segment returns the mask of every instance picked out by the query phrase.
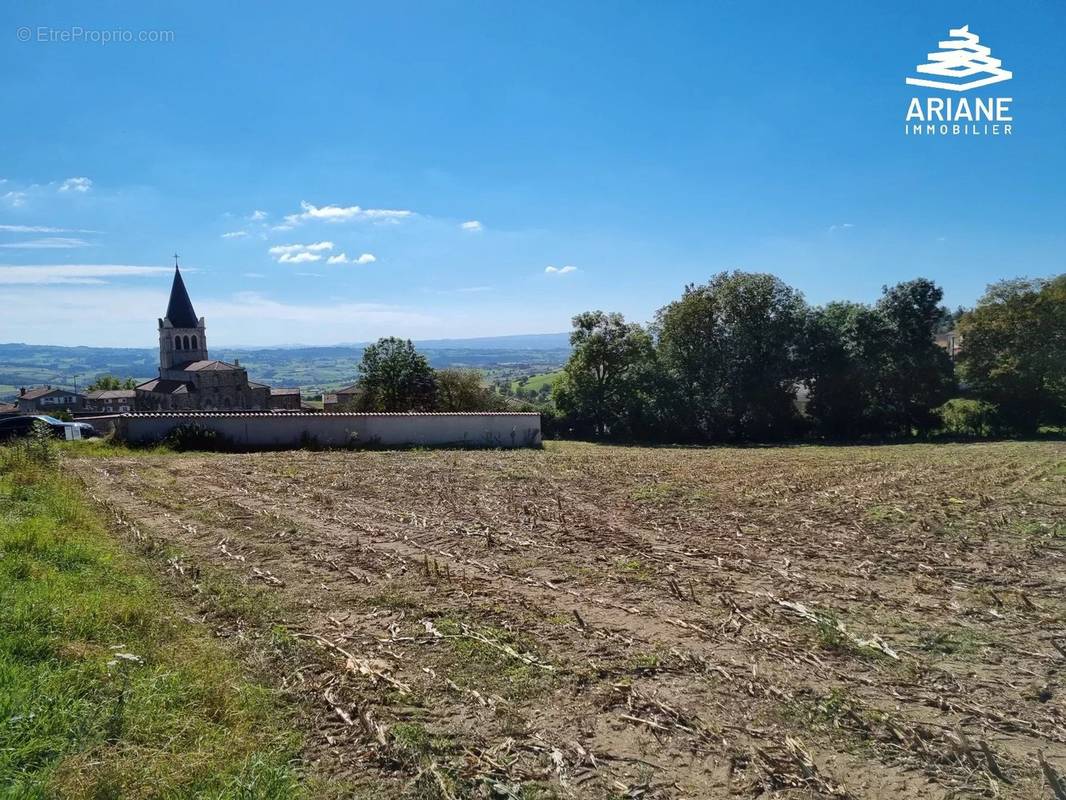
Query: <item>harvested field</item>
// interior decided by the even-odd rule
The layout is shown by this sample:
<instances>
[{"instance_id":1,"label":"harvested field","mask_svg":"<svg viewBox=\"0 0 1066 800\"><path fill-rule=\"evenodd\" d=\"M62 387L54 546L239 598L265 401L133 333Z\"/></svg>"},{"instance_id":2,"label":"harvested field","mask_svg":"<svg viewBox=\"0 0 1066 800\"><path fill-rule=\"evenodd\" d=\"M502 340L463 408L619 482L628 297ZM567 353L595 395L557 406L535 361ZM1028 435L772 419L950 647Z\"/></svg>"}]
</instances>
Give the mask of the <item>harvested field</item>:
<instances>
[{"instance_id":1,"label":"harvested field","mask_svg":"<svg viewBox=\"0 0 1066 800\"><path fill-rule=\"evenodd\" d=\"M921 797L969 796L1051 798L1053 774L1066 772L1066 444L1018 443L728 449L655 449L549 443L543 451L297 452L245 455L124 455L68 461L132 542L158 559L192 610L302 708L310 762L363 797L641 798L750 796Z\"/></svg>"}]
</instances>

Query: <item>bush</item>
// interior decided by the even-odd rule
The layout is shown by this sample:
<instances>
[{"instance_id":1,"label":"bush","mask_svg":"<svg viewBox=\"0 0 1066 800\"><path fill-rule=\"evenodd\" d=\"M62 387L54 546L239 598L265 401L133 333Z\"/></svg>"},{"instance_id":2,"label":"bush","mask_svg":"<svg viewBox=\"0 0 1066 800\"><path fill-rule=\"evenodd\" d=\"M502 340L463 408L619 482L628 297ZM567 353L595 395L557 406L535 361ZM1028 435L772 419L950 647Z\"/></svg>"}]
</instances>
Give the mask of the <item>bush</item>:
<instances>
[{"instance_id":1,"label":"bush","mask_svg":"<svg viewBox=\"0 0 1066 800\"><path fill-rule=\"evenodd\" d=\"M41 470L53 470L58 466L60 452L58 443L50 427L39 419L33 425L28 435L0 450L0 471L7 472L17 475L24 473L28 480L36 478Z\"/></svg>"},{"instance_id":2,"label":"bush","mask_svg":"<svg viewBox=\"0 0 1066 800\"><path fill-rule=\"evenodd\" d=\"M990 436L997 430L998 408L993 404L985 401L962 398L953 398L935 410L941 421L941 431L952 435L971 436Z\"/></svg>"},{"instance_id":3,"label":"bush","mask_svg":"<svg viewBox=\"0 0 1066 800\"><path fill-rule=\"evenodd\" d=\"M177 426L170 431L165 440L166 445L177 451L208 450L228 450L232 448L228 439L217 431L197 423L186 423Z\"/></svg>"}]
</instances>

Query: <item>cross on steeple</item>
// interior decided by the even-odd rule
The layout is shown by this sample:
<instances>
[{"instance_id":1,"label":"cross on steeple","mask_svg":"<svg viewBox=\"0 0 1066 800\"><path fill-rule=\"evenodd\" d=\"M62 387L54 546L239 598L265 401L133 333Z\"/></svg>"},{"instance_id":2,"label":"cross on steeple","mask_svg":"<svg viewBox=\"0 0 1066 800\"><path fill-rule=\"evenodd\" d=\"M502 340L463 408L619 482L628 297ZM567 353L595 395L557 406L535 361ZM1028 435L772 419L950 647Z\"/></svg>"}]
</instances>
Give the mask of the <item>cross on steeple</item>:
<instances>
[{"instance_id":1,"label":"cross on steeple","mask_svg":"<svg viewBox=\"0 0 1066 800\"><path fill-rule=\"evenodd\" d=\"M178 262L179 256L176 252L173 257L174 257L175 261L175 266L177 270L178 267Z\"/></svg>"}]
</instances>

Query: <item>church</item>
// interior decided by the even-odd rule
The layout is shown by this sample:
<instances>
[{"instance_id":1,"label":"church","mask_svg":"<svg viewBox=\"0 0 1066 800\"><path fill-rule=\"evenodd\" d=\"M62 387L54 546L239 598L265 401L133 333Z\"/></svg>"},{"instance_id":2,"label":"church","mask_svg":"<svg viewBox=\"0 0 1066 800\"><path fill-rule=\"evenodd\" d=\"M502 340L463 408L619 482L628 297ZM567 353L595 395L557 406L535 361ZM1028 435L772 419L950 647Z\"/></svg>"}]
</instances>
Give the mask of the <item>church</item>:
<instances>
[{"instance_id":1,"label":"church","mask_svg":"<svg viewBox=\"0 0 1066 800\"><path fill-rule=\"evenodd\" d=\"M246 370L238 364L209 359L205 319L196 315L177 263L165 316L158 320L159 352L159 377L136 386L135 405L138 411L200 410L209 411L250 410L263 411L279 408L300 409L300 391L292 389L272 389L266 385L250 381Z\"/></svg>"}]
</instances>

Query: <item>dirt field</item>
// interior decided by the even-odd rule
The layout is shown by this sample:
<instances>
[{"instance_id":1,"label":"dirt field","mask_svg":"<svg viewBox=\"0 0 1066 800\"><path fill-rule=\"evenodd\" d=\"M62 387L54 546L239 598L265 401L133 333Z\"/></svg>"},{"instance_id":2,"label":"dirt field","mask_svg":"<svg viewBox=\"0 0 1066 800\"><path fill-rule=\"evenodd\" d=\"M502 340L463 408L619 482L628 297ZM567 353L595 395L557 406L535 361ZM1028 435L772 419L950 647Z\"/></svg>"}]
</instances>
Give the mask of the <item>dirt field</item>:
<instances>
[{"instance_id":1,"label":"dirt field","mask_svg":"<svg viewBox=\"0 0 1066 800\"><path fill-rule=\"evenodd\" d=\"M87 458L70 461L131 540L158 554L195 611L304 708L309 760L368 797L689 797L757 796L938 797L954 795L1052 798L1048 774L1066 769L1066 444L1045 443L748 449L651 449L550 443L543 451L294 453Z\"/></svg>"}]
</instances>

